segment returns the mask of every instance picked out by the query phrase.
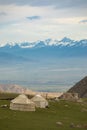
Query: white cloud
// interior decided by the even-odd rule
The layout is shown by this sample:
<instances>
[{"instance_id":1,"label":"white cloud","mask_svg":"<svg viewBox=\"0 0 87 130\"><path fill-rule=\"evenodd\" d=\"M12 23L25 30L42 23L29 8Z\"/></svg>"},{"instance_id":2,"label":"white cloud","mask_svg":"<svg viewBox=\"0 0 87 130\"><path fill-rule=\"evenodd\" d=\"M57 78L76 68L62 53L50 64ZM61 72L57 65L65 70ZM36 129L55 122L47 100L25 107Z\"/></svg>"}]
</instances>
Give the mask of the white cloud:
<instances>
[{"instance_id":1,"label":"white cloud","mask_svg":"<svg viewBox=\"0 0 87 130\"><path fill-rule=\"evenodd\" d=\"M86 24L87 23L87 19L84 19L79 22L80 23Z\"/></svg>"},{"instance_id":2,"label":"white cloud","mask_svg":"<svg viewBox=\"0 0 87 130\"><path fill-rule=\"evenodd\" d=\"M19 6L26 5L37 6L37 7L41 6L45 6L52 5L58 8L72 8L73 7L74 8L87 7L87 0L62 0L64 1L56 0L32 0L34 1L30 0L25 0L27 1L23 0L19 1L21 0L2 0L4 1L0 0L0 4L3 5L8 5L12 4L17 5L21 5Z\"/></svg>"},{"instance_id":3,"label":"white cloud","mask_svg":"<svg viewBox=\"0 0 87 130\"><path fill-rule=\"evenodd\" d=\"M41 70L45 71L58 72L63 72L74 71L78 71L87 70L86 68L65 68L53 69L44 68Z\"/></svg>"},{"instance_id":4,"label":"white cloud","mask_svg":"<svg viewBox=\"0 0 87 130\"><path fill-rule=\"evenodd\" d=\"M87 19L87 16L83 15L85 9L80 11L81 12L77 11L75 14L75 10L66 8L62 9L55 9L52 5L50 6L42 6L44 7L38 6L20 5L22 6L15 5L10 4L12 5L7 4L9 5L0 5L0 12L5 12L3 13L7 15L0 15L0 34L1 36L0 43L14 42L33 41L44 39L48 38L59 39L65 36L75 39L77 39L86 38L87 34L87 26L82 24L79 24L79 20L80 21L84 19ZM33 16L38 16L38 19L36 20L28 20L27 17L35 17Z\"/></svg>"}]
</instances>

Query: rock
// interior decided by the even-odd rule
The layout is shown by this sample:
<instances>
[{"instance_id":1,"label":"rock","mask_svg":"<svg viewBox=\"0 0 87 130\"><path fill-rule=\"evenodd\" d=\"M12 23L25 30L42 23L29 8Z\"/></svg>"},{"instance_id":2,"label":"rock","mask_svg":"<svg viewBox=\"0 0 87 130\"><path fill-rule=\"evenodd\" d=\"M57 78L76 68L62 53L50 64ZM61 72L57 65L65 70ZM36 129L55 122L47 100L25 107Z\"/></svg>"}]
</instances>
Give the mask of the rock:
<instances>
[{"instance_id":1,"label":"rock","mask_svg":"<svg viewBox=\"0 0 87 130\"><path fill-rule=\"evenodd\" d=\"M6 103L5 105L1 105L1 108L7 108L8 106Z\"/></svg>"},{"instance_id":2,"label":"rock","mask_svg":"<svg viewBox=\"0 0 87 130\"><path fill-rule=\"evenodd\" d=\"M87 124L85 124L84 123L83 128L87 128Z\"/></svg>"},{"instance_id":3,"label":"rock","mask_svg":"<svg viewBox=\"0 0 87 130\"><path fill-rule=\"evenodd\" d=\"M57 97L53 100L58 101L59 101L59 98Z\"/></svg>"},{"instance_id":4,"label":"rock","mask_svg":"<svg viewBox=\"0 0 87 130\"><path fill-rule=\"evenodd\" d=\"M67 93L63 93L63 95L62 95L58 98L65 100L73 101L77 101L79 98L78 97L78 93L73 93L65 92Z\"/></svg>"},{"instance_id":5,"label":"rock","mask_svg":"<svg viewBox=\"0 0 87 130\"><path fill-rule=\"evenodd\" d=\"M80 111L83 112L87 112L87 109L85 108L84 108Z\"/></svg>"},{"instance_id":6,"label":"rock","mask_svg":"<svg viewBox=\"0 0 87 130\"><path fill-rule=\"evenodd\" d=\"M61 122L56 122L57 126L62 126L64 124Z\"/></svg>"},{"instance_id":7,"label":"rock","mask_svg":"<svg viewBox=\"0 0 87 130\"><path fill-rule=\"evenodd\" d=\"M70 126L71 128L75 128L75 124L73 123L71 123Z\"/></svg>"},{"instance_id":8,"label":"rock","mask_svg":"<svg viewBox=\"0 0 87 130\"><path fill-rule=\"evenodd\" d=\"M82 125L78 124L77 123L76 128L82 128Z\"/></svg>"},{"instance_id":9,"label":"rock","mask_svg":"<svg viewBox=\"0 0 87 130\"><path fill-rule=\"evenodd\" d=\"M65 106L66 107L68 107L67 103Z\"/></svg>"}]
</instances>

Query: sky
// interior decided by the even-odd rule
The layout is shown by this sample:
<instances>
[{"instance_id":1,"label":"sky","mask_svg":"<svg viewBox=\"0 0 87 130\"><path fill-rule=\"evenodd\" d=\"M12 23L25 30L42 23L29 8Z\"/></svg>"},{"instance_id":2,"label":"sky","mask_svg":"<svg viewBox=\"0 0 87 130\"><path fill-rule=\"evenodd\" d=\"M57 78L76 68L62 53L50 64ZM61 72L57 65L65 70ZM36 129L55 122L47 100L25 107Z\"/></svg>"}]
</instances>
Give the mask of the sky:
<instances>
[{"instance_id":1,"label":"sky","mask_svg":"<svg viewBox=\"0 0 87 130\"><path fill-rule=\"evenodd\" d=\"M75 40L86 39L87 39L87 0L0 0L0 44L4 44L14 42L24 42L29 41L31 42L39 40L43 40L48 38L57 39L61 39L65 36Z\"/></svg>"}]
</instances>

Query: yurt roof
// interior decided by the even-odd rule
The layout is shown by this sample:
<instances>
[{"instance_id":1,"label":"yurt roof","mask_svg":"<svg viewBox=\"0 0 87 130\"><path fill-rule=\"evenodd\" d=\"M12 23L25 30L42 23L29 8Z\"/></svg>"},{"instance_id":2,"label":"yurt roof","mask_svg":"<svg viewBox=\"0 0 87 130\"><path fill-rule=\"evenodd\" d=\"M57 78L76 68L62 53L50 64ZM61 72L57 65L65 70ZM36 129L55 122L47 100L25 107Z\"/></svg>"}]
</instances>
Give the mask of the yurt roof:
<instances>
[{"instance_id":1,"label":"yurt roof","mask_svg":"<svg viewBox=\"0 0 87 130\"><path fill-rule=\"evenodd\" d=\"M33 103L34 104L30 99L28 99L26 95L22 94L18 96L14 99L10 101L13 103L18 104L29 104Z\"/></svg>"},{"instance_id":2,"label":"yurt roof","mask_svg":"<svg viewBox=\"0 0 87 130\"><path fill-rule=\"evenodd\" d=\"M36 95L30 100L35 101L45 101L47 100L40 95Z\"/></svg>"}]
</instances>

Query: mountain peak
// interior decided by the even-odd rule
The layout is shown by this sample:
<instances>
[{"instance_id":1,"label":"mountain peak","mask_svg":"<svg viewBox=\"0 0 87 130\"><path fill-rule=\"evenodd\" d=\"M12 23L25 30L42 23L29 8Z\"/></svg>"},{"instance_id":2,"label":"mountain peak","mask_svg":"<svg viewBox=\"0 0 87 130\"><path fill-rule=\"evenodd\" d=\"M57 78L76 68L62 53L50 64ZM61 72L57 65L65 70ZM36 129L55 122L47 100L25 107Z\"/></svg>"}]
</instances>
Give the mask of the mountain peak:
<instances>
[{"instance_id":1,"label":"mountain peak","mask_svg":"<svg viewBox=\"0 0 87 130\"><path fill-rule=\"evenodd\" d=\"M60 41L65 42L69 42L74 41L69 38L65 37Z\"/></svg>"}]
</instances>

